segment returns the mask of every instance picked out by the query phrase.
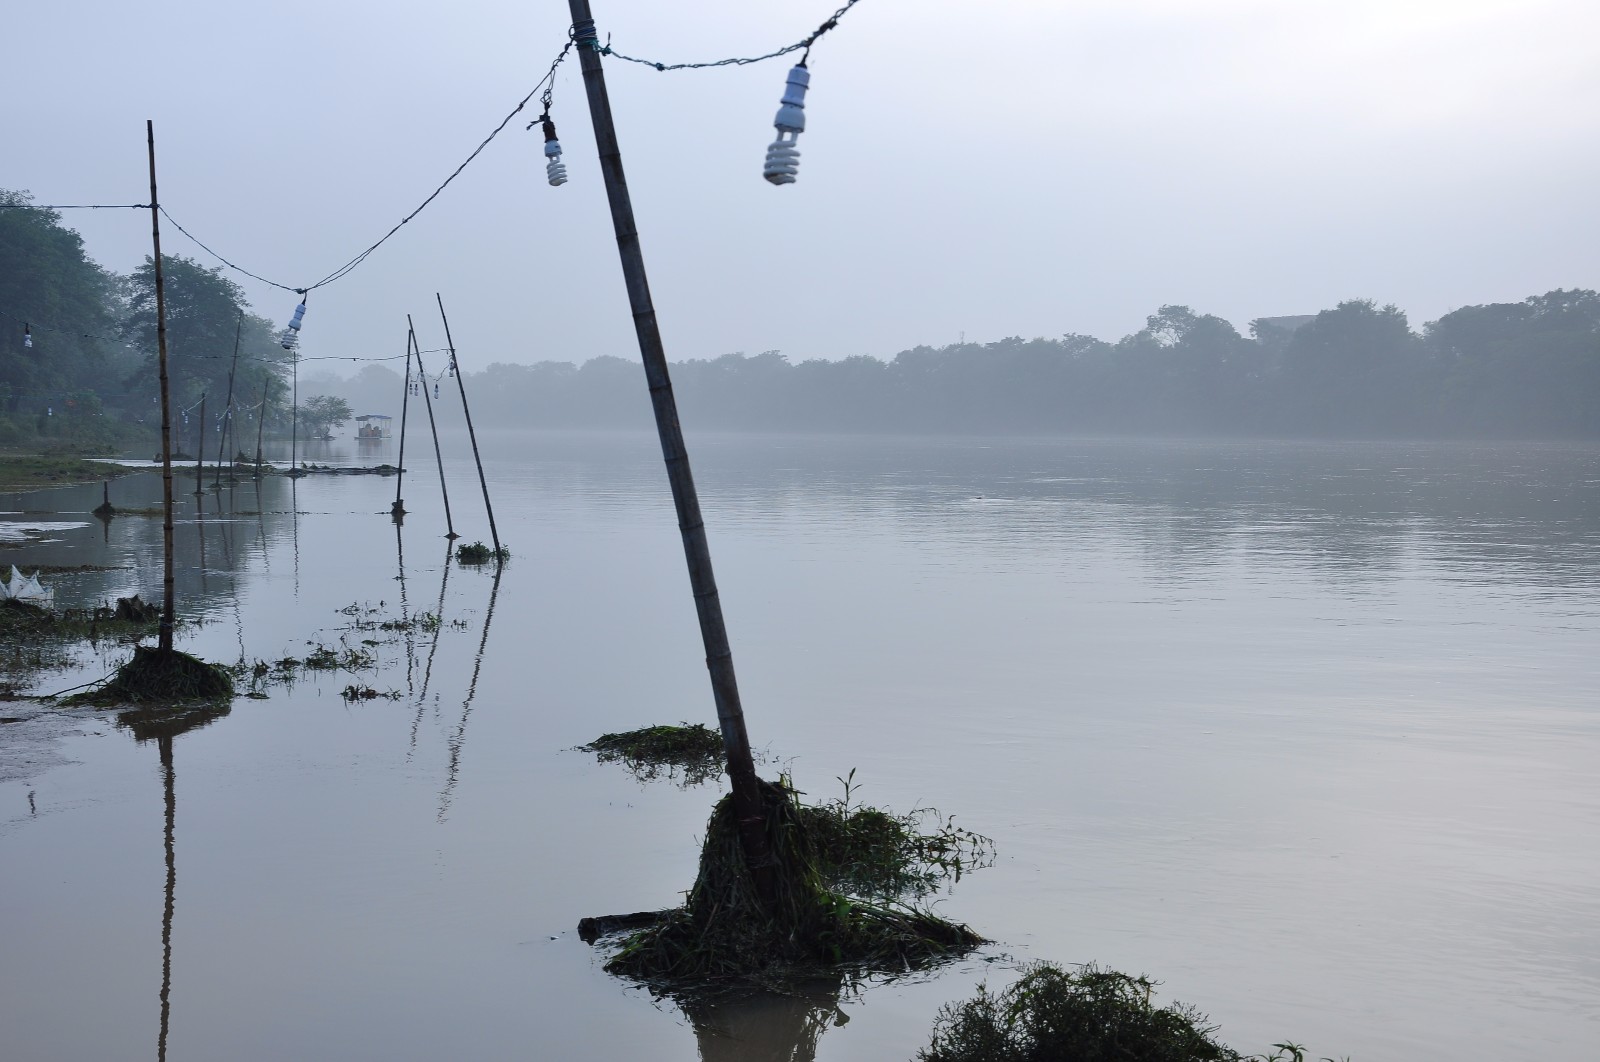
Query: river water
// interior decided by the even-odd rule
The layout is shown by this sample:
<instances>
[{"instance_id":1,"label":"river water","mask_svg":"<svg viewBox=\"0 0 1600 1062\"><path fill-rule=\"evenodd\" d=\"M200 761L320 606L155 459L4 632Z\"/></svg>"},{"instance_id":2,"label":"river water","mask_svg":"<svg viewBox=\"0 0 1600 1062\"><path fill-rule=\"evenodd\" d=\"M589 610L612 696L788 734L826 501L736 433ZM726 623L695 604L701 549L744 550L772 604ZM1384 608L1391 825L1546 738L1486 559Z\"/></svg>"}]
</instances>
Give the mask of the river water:
<instances>
[{"instance_id":1,"label":"river water","mask_svg":"<svg viewBox=\"0 0 1600 1062\"><path fill-rule=\"evenodd\" d=\"M167 743L139 742L108 713L1 705L0 791L0 1055L15 1060L580 1058L870 1060L912 1057L942 1004L1008 982L1028 959L1099 963L1161 980L1161 998L1195 1004L1243 1051L1293 1038L1319 1057L1507 1059L1600 1055L1600 448L1591 446L703 436L690 440L753 742L804 791L827 798L853 768L860 799L896 809L930 805L996 841L996 865L964 878L938 905L996 943L941 974L685 1011L608 976L574 929L580 917L670 906L692 882L703 822L719 790L641 782L570 748L609 730L714 718L674 517L653 437L503 432L483 440L499 530L515 556L501 577L448 563L437 474L412 439L403 530L387 518L396 481L377 477L272 478L194 497L180 480L180 646L217 662L305 656L317 644L375 652L376 670L303 677ZM60 608L159 587L160 518L92 519L98 486L0 496L0 563L109 566L48 577ZM452 519L467 541L490 538L465 437L445 437ZM110 646L25 680L43 693L99 677L125 652ZM111 486L124 509L159 504L160 478L145 472ZM335 442L302 457L370 465L395 455ZM442 621L396 636L355 624L429 611ZM397 696L350 703L339 692L354 681Z\"/></svg>"}]
</instances>

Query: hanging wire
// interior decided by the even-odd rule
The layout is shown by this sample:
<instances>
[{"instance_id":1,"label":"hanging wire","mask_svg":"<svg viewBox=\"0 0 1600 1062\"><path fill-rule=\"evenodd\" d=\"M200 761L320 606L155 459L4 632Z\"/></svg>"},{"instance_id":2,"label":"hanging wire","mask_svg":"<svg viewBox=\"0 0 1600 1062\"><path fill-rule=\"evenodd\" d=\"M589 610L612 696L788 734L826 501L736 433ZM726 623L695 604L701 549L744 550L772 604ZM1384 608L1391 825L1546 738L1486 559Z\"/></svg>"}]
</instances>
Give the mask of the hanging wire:
<instances>
[{"instance_id":1,"label":"hanging wire","mask_svg":"<svg viewBox=\"0 0 1600 1062\"><path fill-rule=\"evenodd\" d=\"M149 209L149 204L43 204L21 203L0 203L0 209L25 209L48 210L86 209Z\"/></svg>"},{"instance_id":2,"label":"hanging wire","mask_svg":"<svg viewBox=\"0 0 1600 1062\"><path fill-rule=\"evenodd\" d=\"M837 26L838 20L860 0L848 0L806 38L769 53L752 57L728 58L705 62L666 63L630 56L616 51L611 47L609 36L605 45L595 47L599 54L650 67L658 71L667 71L748 65L787 55L804 48L806 54L800 59L803 66L809 56L809 50L816 40Z\"/></svg>"},{"instance_id":3,"label":"hanging wire","mask_svg":"<svg viewBox=\"0 0 1600 1062\"><path fill-rule=\"evenodd\" d=\"M405 359L406 354L385 356L365 355L332 355L297 358L301 362L324 361L381 362ZM34 323L31 317L25 320L34 332L47 332L120 344L129 342L125 337L110 337L87 333L79 333ZM173 353L169 357L175 359L204 360L229 360L233 355L208 355ZM250 354L240 354L240 360L275 363L281 360L274 357ZM20 323L26 319L1 309L0 315ZM450 348L433 348L420 353L433 353L444 352Z\"/></svg>"},{"instance_id":4,"label":"hanging wire","mask_svg":"<svg viewBox=\"0 0 1600 1062\"><path fill-rule=\"evenodd\" d=\"M552 62L548 71L533 88L466 158L420 205L404 217L374 243L322 278L303 287L290 286L266 279L239 266L220 255L186 230L162 206L161 211L180 232L224 265L254 279L286 291L302 295L343 278L360 265L374 252L432 203L444 190L505 128L528 103L543 90L542 102L548 110L555 72L573 46L573 41L569 40Z\"/></svg>"},{"instance_id":5,"label":"hanging wire","mask_svg":"<svg viewBox=\"0 0 1600 1062\"><path fill-rule=\"evenodd\" d=\"M304 295L307 289L291 287L258 275L230 261L212 249L192 234L173 218L164 206L159 206L159 211L177 230L213 257L226 266L244 275L278 289Z\"/></svg>"}]
</instances>

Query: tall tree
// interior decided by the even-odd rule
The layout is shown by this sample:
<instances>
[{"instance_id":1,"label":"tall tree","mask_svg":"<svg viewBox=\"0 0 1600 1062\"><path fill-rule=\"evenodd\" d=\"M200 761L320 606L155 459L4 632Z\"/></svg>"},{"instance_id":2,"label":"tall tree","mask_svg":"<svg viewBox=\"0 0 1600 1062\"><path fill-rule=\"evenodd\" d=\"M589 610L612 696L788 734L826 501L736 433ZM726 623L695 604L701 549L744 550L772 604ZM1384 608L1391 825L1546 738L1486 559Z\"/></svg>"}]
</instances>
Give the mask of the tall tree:
<instances>
[{"instance_id":1,"label":"tall tree","mask_svg":"<svg viewBox=\"0 0 1600 1062\"><path fill-rule=\"evenodd\" d=\"M112 276L85 256L80 234L62 226L58 212L26 206L34 200L28 192L0 191L0 250L0 412L42 412L97 386L118 345L103 338L115 334L115 284ZM31 325L32 347L24 346L24 332Z\"/></svg>"},{"instance_id":2,"label":"tall tree","mask_svg":"<svg viewBox=\"0 0 1600 1062\"><path fill-rule=\"evenodd\" d=\"M277 344L273 322L250 313L241 287L223 275L220 267L209 269L187 257L163 255L169 360L173 401L185 405L197 400L203 391L215 396L224 395L240 316L244 323L239 331L241 379L250 377L259 366L281 372L289 361L289 354ZM145 367L129 382L132 388L148 382L153 392L157 329L153 262L149 257L128 279L128 312L123 333L144 357Z\"/></svg>"}]
</instances>

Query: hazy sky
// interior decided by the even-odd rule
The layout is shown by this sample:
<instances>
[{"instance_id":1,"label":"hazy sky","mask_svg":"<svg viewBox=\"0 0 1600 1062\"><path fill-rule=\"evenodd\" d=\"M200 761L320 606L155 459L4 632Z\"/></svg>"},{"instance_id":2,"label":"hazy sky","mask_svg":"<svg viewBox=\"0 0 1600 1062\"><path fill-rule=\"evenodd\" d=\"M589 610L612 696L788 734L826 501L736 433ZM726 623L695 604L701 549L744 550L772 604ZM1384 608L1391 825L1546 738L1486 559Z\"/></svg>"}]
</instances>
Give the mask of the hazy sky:
<instances>
[{"instance_id":1,"label":"hazy sky","mask_svg":"<svg viewBox=\"0 0 1600 1062\"><path fill-rule=\"evenodd\" d=\"M778 349L794 359L892 353L914 345L1083 332L1115 340L1169 301L1232 319L1311 312L1355 296L1400 304L1416 326L1457 306L1600 282L1600 7L1591 0L1082 0L862 0L814 50L799 183L775 189L759 176L789 61L672 74L608 60L607 77L659 315L673 359ZM537 82L567 35L567 4L486 0L236 4L174 0L142 4L65 1L8 5L0 70L0 187L31 189L41 202L146 202L145 118L155 120L162 204L200 239L251 270L297 287L323 275L372 242L421 201ZM554 110L572 180L547 187L532 104L437 201L348 278L311 294L303 337L307 356L403 351L404 314L416 314L425 347L439 345L432 293L443 292L464 365L636 353L576 58L558 74ZM673 62L758 54L801 38L831 12L836 0L594 0L596 22L619 51ZM73 212L67 217L100 263L125 272L149 252L146 212ZM263 315L286 321L296 297L236 276ZM212 261L170 227L163 248Z\"/></svg>"}]
</instances>

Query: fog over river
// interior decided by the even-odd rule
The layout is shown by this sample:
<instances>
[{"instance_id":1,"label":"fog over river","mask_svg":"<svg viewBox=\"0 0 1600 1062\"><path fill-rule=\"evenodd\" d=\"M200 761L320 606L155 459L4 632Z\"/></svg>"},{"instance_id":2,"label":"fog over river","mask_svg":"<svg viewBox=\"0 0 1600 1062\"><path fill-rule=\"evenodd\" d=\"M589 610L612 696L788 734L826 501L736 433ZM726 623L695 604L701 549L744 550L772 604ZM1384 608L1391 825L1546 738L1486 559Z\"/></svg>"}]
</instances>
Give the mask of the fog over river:
<instances>
[{"instance_id":1,"label":"fog over river","mask_svg":"<svg viewBox=\"0 0 1600 1062\"><path fill-rule=\"evenodd\" d=\"M1588 1058L1600 1040L1600 445L690 435L689 439L753 743L812 797L833 797L852 768L861 800L899 810L929 805L995 840L997 859L940 897L937 908L995 943L937 973L685 1011L608 975L574 930L581 917L671 906L693 882L702 828L721 787L646 783L571 748L610 730L715 718L673 511L654 436L502 431L482 439L500 534L515 555L501 577L447 562L444 514L425 434L407 440L404 528L388 519L396 481L378 476L273 478L194 496L192 470L178 483L180 647L217 662L303 658L318 644L375 653L376 670L305 675L168 742L139 742L108 713L0 703L0 791L0 1055L25 1061L158 1057L176 1060L599 1058L875 1061L913 1057L942 1004L1008 983L1025 960L1099 963L1161 980L1161 999L1193 1003L1243 1052L1292 1038L1317 1058ZM0 564L109 566L45 577L63 608L160 587L160 517L92 519L100 486L0 495ZM465 436L444 437L453 521L467 542L490 538ZM44 693L98 678L123 658L111 645L27 681ZM144 472L111 485L118 507L159 505L160 477ZM396 455L341 439L301 457L369 465ZM425 612L443 622L395 635L356 624ZM394 695L350 703L339 692L354 681Z\"/></svg>"}]
</instances>

